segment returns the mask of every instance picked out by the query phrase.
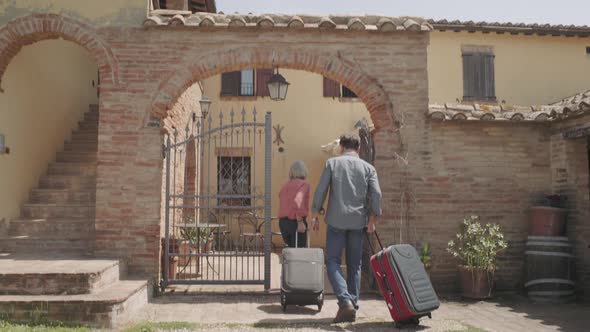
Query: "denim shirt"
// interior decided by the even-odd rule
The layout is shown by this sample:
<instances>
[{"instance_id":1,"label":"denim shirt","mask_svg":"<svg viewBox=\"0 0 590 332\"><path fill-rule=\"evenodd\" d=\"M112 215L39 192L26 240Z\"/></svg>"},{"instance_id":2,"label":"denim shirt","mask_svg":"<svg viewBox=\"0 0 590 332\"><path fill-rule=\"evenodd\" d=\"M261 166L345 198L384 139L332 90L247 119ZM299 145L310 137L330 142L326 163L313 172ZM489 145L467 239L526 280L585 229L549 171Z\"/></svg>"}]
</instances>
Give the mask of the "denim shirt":
<instances>
[{"instance_id":1,"label":"denim shirt","mask_svg":"<svg viewBox=\"0 0 590 332\"><path fill-rule=\"evenodd\" d=\"M377 216L382 215L381 202L381 192L376 171L374 167L360 158L356 152L346 152L341 156L332 158L327 161L314 195L311 210L318 213L322 208L329 190L329 197L325 220L327 224L338 229L363 229L367 224L369 214Z\"/></svg>"}]
</instances>

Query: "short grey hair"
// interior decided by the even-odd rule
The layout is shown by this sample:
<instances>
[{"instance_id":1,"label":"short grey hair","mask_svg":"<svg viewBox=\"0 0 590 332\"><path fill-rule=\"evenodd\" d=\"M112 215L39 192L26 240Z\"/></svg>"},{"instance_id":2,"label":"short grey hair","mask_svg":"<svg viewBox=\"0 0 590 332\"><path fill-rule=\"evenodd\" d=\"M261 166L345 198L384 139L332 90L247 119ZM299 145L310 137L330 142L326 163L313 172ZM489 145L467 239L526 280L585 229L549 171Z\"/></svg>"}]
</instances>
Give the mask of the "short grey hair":
<instances>
[{"instance_id":1,"label":"short grey hair","mask_svg":"<svg viewBox=\"0 0 590 332\"><path fill-rule=\"evenodd\" d=\"M304 162L300 160L296 160L291 166L289 172L289 178L292 179L306 179L308 175L308 171L306 166Z\"/></svg>"}]
</instances>

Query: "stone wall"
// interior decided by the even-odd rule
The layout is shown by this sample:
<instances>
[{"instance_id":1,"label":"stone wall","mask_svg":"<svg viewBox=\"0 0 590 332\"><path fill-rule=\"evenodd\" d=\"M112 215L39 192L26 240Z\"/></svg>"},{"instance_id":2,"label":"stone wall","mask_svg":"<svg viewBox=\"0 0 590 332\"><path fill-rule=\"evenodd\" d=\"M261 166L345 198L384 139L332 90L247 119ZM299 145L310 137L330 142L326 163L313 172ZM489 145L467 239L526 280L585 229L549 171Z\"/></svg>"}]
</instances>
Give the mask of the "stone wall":
<instances>
[{"instance_id":1,"label":"stone wall","mask_svg":"<svg viewBox=\"0 0 590 332\"><path fill-rule=\"evenodd\" d=\"M509 247L502 254L498 261L499 267L496 276L497 289L514 289L521 286L524 269L524 248L528 231L528 210L535 194L548 192L551 188L551 181L548 124L521 124L478 121L474 122L431 122L425 135L429 138L419 161L426 170L415 180L414 189L417 200L414 212L418 245L425 242L430 243L433 251L432 279L438 289L453 290L457 288L456 263L445 251L448 241L454 238L464 217L471 215L479 215L484 223L499 223L507 238Z\"/></svg>"}]
</instances>

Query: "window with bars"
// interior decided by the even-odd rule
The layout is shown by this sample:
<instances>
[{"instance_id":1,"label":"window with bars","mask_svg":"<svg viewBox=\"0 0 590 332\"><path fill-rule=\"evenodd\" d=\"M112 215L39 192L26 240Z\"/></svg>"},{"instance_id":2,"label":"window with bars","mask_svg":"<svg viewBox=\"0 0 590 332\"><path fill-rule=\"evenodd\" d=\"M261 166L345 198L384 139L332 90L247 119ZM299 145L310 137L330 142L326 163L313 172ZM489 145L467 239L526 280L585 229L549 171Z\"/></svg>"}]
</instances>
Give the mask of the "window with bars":
<instances>
[{"instance_id":1,"label":"window with bars","mask_svg":"<svg viewBox=\"0 0 590 332\"><path fill-rule=\"evenodd\" d=\"M494 61L495 57L493 51L490 47L475 46L473 47L464 47L462 52L463 64L463 100L468 101L496 101L495 88L495 76Z\"/></svg>"},{"instance_id":2,"label":"window with bars","mask_svg":"<svg viewBox=\"0 0 590 332\"><path fill-rule=\"evenodd\" d=\"M219 204L224 204L232 206L251 206L251 198L241 197L239 196L251 195L251 168L250 157L218 157L218 194L220 195Z\"/></svg>"},{"instance_id":3,"label":"window with bars","mask_svg":"<svg viewBox=\"0 0 590 332\"><path fill-rule=\"evenodd\" d=\"M351 90L345 86L335 81L325 77L323 79L323 97L342 98L358 98L356 94Z\"/></svg>"},{"instance_id":4,"label":"window with bars","mask_svg":"<svg viewBox=\"0 0 590 332\"><path fill-rule=\"evenodd\" d=\"M221 81L221 96L270 96L267 85L268 81L272 75L272 69L245 69L245 70L223 73Z\"/></svg>"}]
</instances>

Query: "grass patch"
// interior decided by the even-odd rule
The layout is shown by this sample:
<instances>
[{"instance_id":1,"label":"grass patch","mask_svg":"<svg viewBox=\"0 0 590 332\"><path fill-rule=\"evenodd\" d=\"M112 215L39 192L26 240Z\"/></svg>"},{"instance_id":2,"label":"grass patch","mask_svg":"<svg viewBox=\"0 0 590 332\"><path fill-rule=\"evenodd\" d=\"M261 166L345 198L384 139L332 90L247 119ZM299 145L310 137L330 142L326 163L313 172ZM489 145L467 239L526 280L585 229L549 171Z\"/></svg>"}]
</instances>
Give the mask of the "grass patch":
<instances>
[{"instance_id":1,"label":"grass patch","mask_svg":"<svg viewBox=\"0 0 590 332\"><path fill-rule=\"evenodd\" d=\"M19 323L12 323L4 320L0 320L0 332L86 332L90 330L86 327L82 326L74 327L67 327L60 323Z\"/></svg>"},{"instance_id":2,"label":"grass patch","mask_svg":"<svg viewBox=\"0 0 590 332\"><path fill-rule=\"evenodd\" d=\"M205 326L196 323L182 322L154 322L156 323L148 322L143 322L123 330L125 332L150 332L166 330L182 330L201 329Z\"/></svg>"}]
</instances>

